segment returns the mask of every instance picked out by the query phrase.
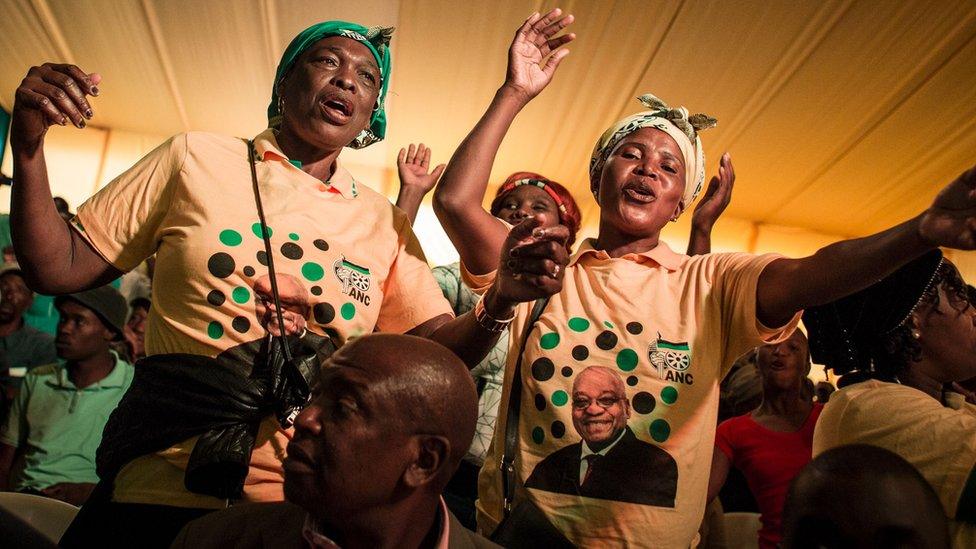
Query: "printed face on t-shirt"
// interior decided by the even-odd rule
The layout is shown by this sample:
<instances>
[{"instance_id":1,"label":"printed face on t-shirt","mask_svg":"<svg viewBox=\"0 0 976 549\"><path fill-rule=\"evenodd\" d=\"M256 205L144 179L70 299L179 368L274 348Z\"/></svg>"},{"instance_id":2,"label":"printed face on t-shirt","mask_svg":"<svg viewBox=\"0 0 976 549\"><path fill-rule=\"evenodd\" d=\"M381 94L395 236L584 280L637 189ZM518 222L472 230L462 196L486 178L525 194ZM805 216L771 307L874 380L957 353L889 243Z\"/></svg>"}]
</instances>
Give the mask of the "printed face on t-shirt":
<instances>
[{"instance_id":1,"label":"printed face on t-shirt","mask_svg":"<svg viewBox=\"0 0 976 549\"><path fill-rule=\"evenodd\" d=\"M676 461L668 452L650 443L637 439L627 423L632 414L623 379L609 367L591 366L584 369L574 380L572 391L572 423L583 441L559 448L537 464L526 482L525 487L549 492L578 495L583 497L665 507L674 507L678 477ZM591 452L584 456L583 443ZM580 468L585 458L586 469Z\"/></svg>"},{"instance_id":2,"label":"printed face on t-shirt","mask_svg":"<svg viewBox=\"0 0 976 549\"><path fill-rule=\"evenodd\" d=\"M573 423L576 430L592 449L597 451L600 447L613 441L625 427L630 416L630 406L624 390L624 383L620 376L608 368L592 366L580 373L574 382L572 407Z\"/></svg>"}]
</instances>

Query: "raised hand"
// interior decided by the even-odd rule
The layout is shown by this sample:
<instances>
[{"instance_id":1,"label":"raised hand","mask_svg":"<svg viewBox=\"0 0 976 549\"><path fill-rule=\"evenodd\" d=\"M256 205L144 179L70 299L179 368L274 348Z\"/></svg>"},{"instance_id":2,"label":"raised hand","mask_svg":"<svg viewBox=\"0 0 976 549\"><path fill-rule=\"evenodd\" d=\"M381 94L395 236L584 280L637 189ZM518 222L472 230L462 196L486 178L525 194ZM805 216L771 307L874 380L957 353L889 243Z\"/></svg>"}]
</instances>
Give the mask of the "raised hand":
<instances>
[{"instance_id":1,"label":"raised hand","mask_svg":"<svg viewBox=\"0 0 976 549\"><path fill-rule=\"evenodd\" d=\"M976 249L976 166L966 171L940 191L933 203L919 218L919 233L923 240L931 245L966 250Z\"/></svg>"},{"instance_id":2,"label":"raised hand","mask_svg":"<svg viewBox=\"0 0 976 549\"><path fill-rule=\"evenodd\" d=\"M433 171L429 171L431 156L431 150L422 143L417 146L410 144L408 149L401 148L397 160L397 166L400 180L401 188L410 188L420 191L422 195L427 193L435 186L446 166L444 163L435 167Z\"/></svg>"},{"instance_id":3,"label":"raised hand","mask_svg":"<svg viewBox=\"0 0 976 549\"><path fill-rule=\"evenodd\" d=\"M512 304L529 301L558 293L561 289L564 272L569 258L565 243L569 235L568 229L561 225L543 228L544 215L538 215L523 221L512 229L504 243L494 288L496 298L503 303Z\"/></svg>"},{"instance_id":4,"label":"raised hand","mask_svg":"<svg viewBox=\"0 0 976 549\"><path fill-rule=\"evenodd\" d=\"M572 14L561 17L562 11L557 8L543 16L536 12L527 19L517 31L509 50L508 66L505 85L517 90L526 100L530 100L540 93L550 82L559 64L570 52L562 47L576 38L575 34L571 33L557 37L555 36L574 21Z\"/></svg>"},{"instance_id":5,"label":"raised hand","mask_svg":"<svg viewBox=\"0 0 976 549\"><path fill-rule=\"evenodd\" d=\"M718 175L711 178L704 195L694 210L692 218L692 225L697 230L710 231L717 220L723 213L730 202L735 180L735 175L729 153L725 153L721 158Z\"/></svg>"},{"instance_id":6,"label":"raised hand","mask_svg":"<svg viewBox=\"0 0 976 549\"><path fill-rule=\"evenodd\" d=\"M88 120L94 116L94 112L86 97L88 95L96 96L99 92L97 85L101 82L101 76L97 73L87 74L75 65L46 63L38 67L32 67L16 91L11 126L11 143L13 147L33 145L39 143L50 126L56 124L64 126L70 123L79 128L84 128Z\"/></svg>"}]
</instances>

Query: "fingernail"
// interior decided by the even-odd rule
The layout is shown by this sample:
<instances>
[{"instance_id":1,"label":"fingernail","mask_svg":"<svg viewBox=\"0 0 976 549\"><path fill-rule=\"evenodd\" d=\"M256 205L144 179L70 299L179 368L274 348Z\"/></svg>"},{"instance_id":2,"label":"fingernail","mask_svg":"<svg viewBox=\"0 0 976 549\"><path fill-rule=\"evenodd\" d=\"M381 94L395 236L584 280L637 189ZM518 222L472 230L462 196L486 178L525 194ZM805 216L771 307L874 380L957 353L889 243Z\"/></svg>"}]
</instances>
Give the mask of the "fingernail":
<instances>
[{"instance_id":1,"label":"fingernail","mask_svg":"<svg viewBox=\"0 0 976 549\"><path fill-rule=\"evenodd\" d=\"M90 119L93 117L93 113L90 109L85 112L85 116L89 119Z\"/></svg>"},{"instance_id":2,"label":"fingernail","mask_svg":"<svg viewBox=\"0 0 976 549\"><path fill-rule=\"evenodd\" d=\"M537 228L533 230L532 235L533 237L538 238L544 237L546 233L546 229L542 228Z\"/></svg>"},{"instance_id":3,"label":"fingernail","mask_svg":"<svg viewBox=\"0 0 976 549\"><path fill-rule=\"evenodd\" d=\"M67 118L65 117L63 117L60 122L60 125L65 126L67 125Z\"/></svg>"},{"instance_id":4,"label":"fingernail","mask_svg":"<svg viewBox=\"0 0 976 549\"><path fill-rule=\"evenodd\" d=\"M84 120L80 120L77 125L80 129L81 129L85 128L86 124Z\"/></svg>"},{"instance_id":5,"label":"fingernail","mask_svg":"<svg viewBox=\"0 0 976 549\"><path fill-rule=\"evenodd\" d=\"M97 86L93 86L91 89L91 91L92 95L96 96L99 95L99 90Z\"/></svg>"}]
</instances>

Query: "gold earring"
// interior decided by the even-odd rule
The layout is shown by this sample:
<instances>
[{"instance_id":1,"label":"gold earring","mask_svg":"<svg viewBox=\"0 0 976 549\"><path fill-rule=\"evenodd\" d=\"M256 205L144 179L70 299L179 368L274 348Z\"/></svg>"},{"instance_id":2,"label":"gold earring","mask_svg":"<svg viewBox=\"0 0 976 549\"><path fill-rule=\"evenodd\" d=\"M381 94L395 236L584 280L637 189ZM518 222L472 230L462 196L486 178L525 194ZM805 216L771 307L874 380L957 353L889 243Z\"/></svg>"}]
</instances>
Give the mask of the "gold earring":
<instances>
[{"instance_id":1,"label":"gold earring","mask_svg":"<svg viewBox=\"0 0 976 549\"><path fill-rule=\"evenodd\" d=\"M919 340L921 335L919 331L917 330L913 330L911 331L911 335L915 340Z\"/></svg>"}]
</instances>

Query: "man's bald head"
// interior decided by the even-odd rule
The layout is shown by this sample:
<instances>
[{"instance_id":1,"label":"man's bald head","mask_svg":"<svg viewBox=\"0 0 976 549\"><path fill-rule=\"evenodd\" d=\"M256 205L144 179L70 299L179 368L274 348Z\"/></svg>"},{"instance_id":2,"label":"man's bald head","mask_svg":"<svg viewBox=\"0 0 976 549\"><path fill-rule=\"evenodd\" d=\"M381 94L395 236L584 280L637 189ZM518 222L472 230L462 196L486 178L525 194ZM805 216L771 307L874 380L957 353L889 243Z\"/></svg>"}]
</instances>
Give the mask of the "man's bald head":
<instances>
[{"instance_id":1,"label":"man's bald head","mask_svg":"<svg viewBox=\"0 0 976 549\"><path fill-rule=\"evenodd\" d=\"M375 376L375 388L397 412L388 419L399 422L402 430L446 436L451 444L451 474L467 452L473 438L477 417L478 395L469 370L457 356L445 347L428 339L408 335L390 334L373 334L355 340L339 349L332 359L333 365L360 368Z\"/></svg>"},{"instance_id":2,"label":"man's bald head","mask_svg":"<svg viewBox=\"0 0 976 549\"><path fill-rule=\"evenodd\" d=\"M896 547L945 548L949 546L947 520L937 495L922 475L903 458L885 449L867 445L850 445L832 449L820 455L808 464L794 480L787 496L783 514L783 547L791 549L830 547Z\"/></svg>"},{"instance_id":3,"label":"man's bald head","mask_svg":"<svg viewBox=\"0 0 976 549\"><path fill-rule=\"evenodd\" d=\"M477 395L471 376L461 360L441 345L426 339L406 335L376 334L361 337L343 346L325 363L311 403L297 418L285 465L285 497L321 519L339 527L343 521L354 521L381 507L434 504L472 442L477 413Z\"/></svg>"}]
</instances>

